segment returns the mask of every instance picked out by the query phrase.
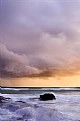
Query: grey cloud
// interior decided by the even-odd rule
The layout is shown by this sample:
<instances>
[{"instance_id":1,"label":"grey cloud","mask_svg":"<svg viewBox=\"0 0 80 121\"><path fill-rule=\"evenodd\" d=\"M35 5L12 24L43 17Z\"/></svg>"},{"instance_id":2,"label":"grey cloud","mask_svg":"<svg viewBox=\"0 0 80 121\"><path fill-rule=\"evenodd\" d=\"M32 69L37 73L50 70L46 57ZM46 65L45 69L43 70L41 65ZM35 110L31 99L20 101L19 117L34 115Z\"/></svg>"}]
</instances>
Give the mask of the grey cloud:
<instances>
[{"instance_id":1,"label":"grey cloud","mask_svg":"<svg viewBox=\"0 0 80 121\"><path fill-rule=\"evenodd\" d=\"M5 76L4 77L7 75L8 76L15 76L13 77L18 76L27 76L33 74L37 74L41 72L37 69L38 68L32 67L29 65L29 61L26 56L27 55L21 55L14 53L13 52L8 50L5 45L1 44L0 45L0 72L1 76Z\"/></svg>"},{"instance_id":2,"label":"grey cloud","mask_svg":"<svg viewBox=\"0 0 80 121\"><path fill-rule=\"evenodd\" d=\"M72 74L76 73L80 71L80 47L80 41L75 42L71 43L66 36L62 33L54 36L47 33L43 33L40 39L41 45L40 43L40 48L37 52L37 48L35 49L36 53L34 55L30 53L29 52L27 57L27 55L20 55L11 51L8 50L5 46L6 45L0 44L0 51L1 49L0 58L0 69L3 76L7 76L6 75L15 77L18 76L37 76L53 76L61 74L67 74L72 73Z\"/></svg>"},{"instance_id":3,"label":"grey cloud","mask_svg":"<svg viewBox=\"0 0 80 121\"><path fill-rule=\"evenodd\" d=\"M75 2L65 2L64 0L61 2L58 0L49 0L45 1L37 0L28 0L30 1L23 0L23 3L22 0L17 1L13 0L6 0L6 2L2 1L1 13L0 15L2 22L0 22L1 30L0 35L1 39L0 41L5 43L9 48L18 52L19 52L20 50L20 49L24 48L24 44L25 42L27 46L28 43L36 43L37 45L37 40L40 36L40 33L46 32L55 35L53 34L58 34L62 32L63 32L69 36L73 37L77 31L74 26L80 26L79 21L80 12L79 10L80 2L76 1L76 5L75 6ZM24 52L26 50L21 50ZM15 45L16 42L16 47ZM19 51L17 50L19 49Z\"/></svg>"},{"instance_id":4,"label":"grey cloud","mask_svg":"<svg viewBox=\"0 0 80 121\"><path fill-rule=\"evenodd\" d=\"M43 74L41 75L45 74L47 74L45 75L50 74L54 76L55 75L62 74L60 73L64 74L68 74L71 73L69 74L79 73L80 71L80 42L77 38L77 41L74 40L72 44L72 41L63 33L61 33L56 35L52 35L48 33L44 33L41 35L40 42L42 43L40 47L41 50L39 51L38 52L36 48L37 53L36 51L35 55L30 55L29 58L30 62L33 66L41 69Z\"/></svg>"},{"instance_id":5,"label":"grey cloud","mask_svg":"<svg viewBox=\"0 0 80 121\"><path fill-rule=\"evenodd\" d=\"M19 74L24 74L22 75L31 74L40 74L45 75L49 73L58 73L62 70L59 69L63 69L63 71L65 67L67 71L71 70L71 72L75 71L80 69L79 64L80 66L80 28L80 3L78 0L75 2L76 1L70 2L72 1L58 0L43 0L45 1L37 0L18 0L6 0L4 1L0 0L1 5L0 6L0 42L4 43L8 48L8 49L4 46L2 45L0 46L2 50L1 53L1 59L0 64L2 71L6 71L3 73Z\"/></svg>"}]
</instances>

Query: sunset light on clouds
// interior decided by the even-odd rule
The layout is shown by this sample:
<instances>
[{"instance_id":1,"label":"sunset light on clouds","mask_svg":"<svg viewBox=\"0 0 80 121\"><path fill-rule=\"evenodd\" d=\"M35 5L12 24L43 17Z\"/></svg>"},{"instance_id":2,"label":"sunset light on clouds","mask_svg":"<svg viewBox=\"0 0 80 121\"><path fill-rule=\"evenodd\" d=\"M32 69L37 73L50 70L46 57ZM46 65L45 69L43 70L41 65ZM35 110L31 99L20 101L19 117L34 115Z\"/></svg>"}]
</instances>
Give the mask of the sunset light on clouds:
<instances>
[{"instance_id":1,"label":"sunset light on clouds","mask_svg":"<svg viewBox=\"0 0 80 121\"><path fill-rule=\"evenodd\" d=\"M67 1L63 0L0 0L0 66L1 86L8 86L12 87L17 86L36 87L34 86L49 87L47 86L54 87L79 87L80 85L80 1L78 0Z\"/></svg>"},{"instance_id":2,"label":"sunset light on clouds","mask_svg":"<svg viewBox=\"0 0 80 121\"><path fill-rule=\"evenodd\" d=\"M68 76L66 77L61 77L55 78L51 77L45 78L36 78L38 77L34 78L27 78L23 77L25 78L20 78L12 79L10 78L9 80L9 78L5 80L2 79L1 84L1 86L6 87L6 86L9 87L9 86L12 87L80 87L80 76Z\"/></svg>"}]
</instances>

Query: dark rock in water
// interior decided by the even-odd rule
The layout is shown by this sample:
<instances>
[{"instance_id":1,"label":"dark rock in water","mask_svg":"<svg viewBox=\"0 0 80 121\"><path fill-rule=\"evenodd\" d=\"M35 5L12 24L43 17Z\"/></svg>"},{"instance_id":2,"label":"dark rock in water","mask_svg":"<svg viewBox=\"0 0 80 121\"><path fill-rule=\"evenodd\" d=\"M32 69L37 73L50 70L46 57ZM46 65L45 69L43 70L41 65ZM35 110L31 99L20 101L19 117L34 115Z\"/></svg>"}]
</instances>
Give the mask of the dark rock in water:
<instances>
[{"instance_id":1,"label":"dark rock in water","mask_svg":"<svg viewBox=\"0 0 80 121\"><path fill-rule=\"evenodd\" d=\"M17 120L22 121L23 119L24 118L18 117Z\"/></svg>"},{"instance_id":2,"label":"dark rock in water","mask_svg":"<svg viewBox=\"0 0 80 121\"><path fill-rule=\"evenodd\" d=\"M51 100L56 99L56 98L53 93L46 93L42 95L40 95L40 100L43 101Z\"/></svg>"},{"instance_id":3,"label":"dark rock in water","mask_svg":"<svg viewBox=\"0 0 80 121\"><path fill-rule=\"evenodd\" d=\"M0 103L3 103L5 101L10 99L11 98L6 98L2 96L0 96Z\"/></svg>"},{"instance_id":4,"label":"dark rock in water","mask_svg":"<svg viewBox=\"0 0 80 121\"><path fill-rule=\"evenodd\" d=\"M1 96L0 95L0 99L5 100L5 97Z\"/></svg>"},{"instance_id":5,"label":"dark rock in water","mask_svg":"<svg viewBox=\"0 0 80 121\"><path fill-rule=\"evenodd\" d=\"M15 102L21 103L25 103L27 102L21 101L16 101Z\"/></svg>"},{"instance_id":6,"label":"dark rock in water","mask_svg":"<svg viewBox=\"0 0 80 121\"><path fill-rule=\"evenodd\" d=\"M0 96L0 103L2 103L5 99L6 101L6 98L2 96Z\"/></svg>"},{"instance_id":7,"label":"dark rock in water","mask_svg":"<svg viewBox=\"0 0 80 121\"><path fill-rule=\"evenodd\" d=\"M12 99L10 98L4 98L7 100Z\"/></svg>"}]
</instances>

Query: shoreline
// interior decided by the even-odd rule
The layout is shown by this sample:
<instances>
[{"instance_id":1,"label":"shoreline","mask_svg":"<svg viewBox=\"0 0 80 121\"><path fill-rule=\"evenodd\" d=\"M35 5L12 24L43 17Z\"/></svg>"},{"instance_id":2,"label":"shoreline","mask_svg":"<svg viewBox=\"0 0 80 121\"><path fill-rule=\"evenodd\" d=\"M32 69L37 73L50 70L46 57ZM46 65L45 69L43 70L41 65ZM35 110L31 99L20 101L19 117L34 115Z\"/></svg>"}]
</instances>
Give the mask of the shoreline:
<instances>
[{"instance_id":1,"label":"shoreline","mask_svg":"<svg viewBox=\"0 0 80 121\"><path fill-rule=\"evenodd\" d=\"M19 120L22 121L26 120L35 121L79 121L80 117L79 113L80 111L80 106L79 108L80 102L80 92L79 95L76 91L76 95L73 90L73 93L68 91L65 91L69 93L63 93L63 92L59 94L55 92L56 100L44 101L40 101L39 99L39 95L40 95L36 90L36 94L31 93L30 95L30 93L26 94L0 94L2 96L6 98L8 100L4 101L1 105L0 103L0 121L7 121L5 120L11 121L15 121Z\"/></svg>"}]
</instances>

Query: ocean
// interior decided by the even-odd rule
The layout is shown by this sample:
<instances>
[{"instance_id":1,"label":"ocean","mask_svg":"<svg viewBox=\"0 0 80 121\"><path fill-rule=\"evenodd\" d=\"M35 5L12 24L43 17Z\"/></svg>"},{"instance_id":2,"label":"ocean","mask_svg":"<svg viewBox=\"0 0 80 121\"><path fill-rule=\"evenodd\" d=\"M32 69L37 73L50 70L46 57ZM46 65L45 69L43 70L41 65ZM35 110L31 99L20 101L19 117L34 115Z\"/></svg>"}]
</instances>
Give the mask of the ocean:
<instances>
[{"instance_id":1,"label":"ocean","mask_svg":"<svg viewBox=\"0 0 80 121\"><path fill-rule=\"evenodd\" d=\"M2 103L0 103L0 121L80 121L80 89L78 88L42 88L38 89L28 88L13 88L14 92L16 92L15 94L7 94L1 93L0 96L4 96L5 97L10 98L10 99ZM39 100L40 93L41 94L42 94L46 92L53 92L56 97L56 100L42 101ZM11 88L4 88L6 89L1 89L4 90L11 90ZM22 93L23 94L18 93L21 89Z\"/></svg>"}]
</instances>

